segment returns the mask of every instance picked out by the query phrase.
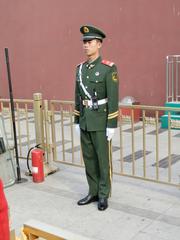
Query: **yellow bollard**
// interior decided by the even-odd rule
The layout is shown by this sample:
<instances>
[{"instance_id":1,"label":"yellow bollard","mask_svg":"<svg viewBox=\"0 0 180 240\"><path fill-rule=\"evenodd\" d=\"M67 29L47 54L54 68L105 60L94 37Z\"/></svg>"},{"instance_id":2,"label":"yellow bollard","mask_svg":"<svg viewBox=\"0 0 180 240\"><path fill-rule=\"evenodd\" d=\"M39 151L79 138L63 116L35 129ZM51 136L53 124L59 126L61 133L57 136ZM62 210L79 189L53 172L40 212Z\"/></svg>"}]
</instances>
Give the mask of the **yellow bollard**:
<instances>
[{"instance_id":1,"label":"yellow bollard","mask_svg":"<svg viewBox=\"0 0 180 240\"><path fill-rule=\"evenodd\" d=\"M40 145L44 150L44 134L43 117L43 109L42 98L42 94L40 93L34 93L33 96L34 102L33 106L34 104L34 115L35 123L36 139L36 144L42 144Z\"/></svg>"}]
</instances>

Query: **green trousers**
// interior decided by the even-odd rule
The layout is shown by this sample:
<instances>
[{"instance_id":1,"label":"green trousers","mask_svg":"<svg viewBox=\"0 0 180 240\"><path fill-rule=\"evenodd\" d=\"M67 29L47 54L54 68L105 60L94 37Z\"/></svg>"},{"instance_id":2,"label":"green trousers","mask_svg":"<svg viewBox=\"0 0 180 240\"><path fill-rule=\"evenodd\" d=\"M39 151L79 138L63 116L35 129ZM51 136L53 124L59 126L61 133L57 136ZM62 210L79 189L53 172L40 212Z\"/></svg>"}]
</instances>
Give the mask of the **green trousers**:
<instances>
[{"instance_id":1,"label":"green trousers","mask_svg":"<svg viewBox=\"0 0 180 240\"><path fill-rule=\"evenodd\" d=\"M111 177L112 173L111 148L111 142L107 142L106 132L104 131L85 131L81 129L81 144L84 162L85 163L85 167L86 175L89 187L89 193L93 196L99 196L99 198L108 198L110 194L111 188Z\"/></svg>"}]
</instances>

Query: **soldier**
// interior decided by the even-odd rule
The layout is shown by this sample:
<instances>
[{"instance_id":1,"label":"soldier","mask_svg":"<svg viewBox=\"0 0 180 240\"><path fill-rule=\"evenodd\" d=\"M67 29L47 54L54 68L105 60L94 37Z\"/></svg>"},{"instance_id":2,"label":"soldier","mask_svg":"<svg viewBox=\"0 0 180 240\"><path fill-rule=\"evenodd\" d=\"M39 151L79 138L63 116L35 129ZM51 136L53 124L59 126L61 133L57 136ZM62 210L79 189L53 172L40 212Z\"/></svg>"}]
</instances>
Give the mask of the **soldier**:
<instances>
[{"instance_id":1,"label":"soldier","mask_svg":"<svg viewBox=\"0 0 180 240\"><path fill-rule=\"evenodd\" d=\"M101 50L103 40L106 36L101 30L93 26L81 26L80 31L83 35L82 39L83 41L83 47L87 60L77 66L76 73L75 104L74 114L76 127L77 131L80 127L80 134L82 150L85 167L86 175L89 187L89 192L86 197L78 201L77 205L85 205L98 200L98 210L105 210L108 206L108 200L111 190L112 162L111 155L112 157L111 142L116 126L117 128L118 108L118 78L117 69L114 63L107 60L102 60L100 53L100 48Z\"/></svg>"}]
</instances>

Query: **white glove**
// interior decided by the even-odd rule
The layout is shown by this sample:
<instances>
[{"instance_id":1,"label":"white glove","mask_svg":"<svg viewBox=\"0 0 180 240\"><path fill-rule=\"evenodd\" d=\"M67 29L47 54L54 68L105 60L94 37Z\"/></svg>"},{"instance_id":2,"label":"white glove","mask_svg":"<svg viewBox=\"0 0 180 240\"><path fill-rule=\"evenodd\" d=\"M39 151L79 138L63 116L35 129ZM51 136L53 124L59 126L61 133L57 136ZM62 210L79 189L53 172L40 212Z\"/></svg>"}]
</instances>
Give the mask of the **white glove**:
<instances>
[{"instance_id":1,"label":"white glove","mask_svg":"<svg viewBox=\"0 0 180 240\"><path fill-rule=\"evenodd\" d=\"M79 124L75 124L75 129L76 133L80 136L80 128Z\"/></svg>"},{"instance_id":2,"label":"white glove","mask_svg":"<svg viewBox=\"0 0 180 240\"><path fill-rule=\"evenodd\" d=\"M106 132L107 140L110 141L114 135L115 131L115 129L113 128L106 128Z\"/></svg>"}]
</instances>

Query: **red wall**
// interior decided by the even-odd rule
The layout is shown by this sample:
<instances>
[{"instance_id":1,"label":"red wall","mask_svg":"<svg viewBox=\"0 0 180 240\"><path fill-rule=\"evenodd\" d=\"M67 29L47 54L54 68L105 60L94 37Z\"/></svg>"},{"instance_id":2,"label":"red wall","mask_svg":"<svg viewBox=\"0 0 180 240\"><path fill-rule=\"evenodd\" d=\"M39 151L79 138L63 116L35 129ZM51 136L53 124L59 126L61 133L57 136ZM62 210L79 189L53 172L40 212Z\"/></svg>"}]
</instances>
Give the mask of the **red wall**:
<instances>
[{"instance_id":1,"label":"red wall","mask_svg":"<svg viewBox=\"0 0 180 240\"><path fill-rule=\"evenodd\" d=\"M87 24L93 24L98 26L106 32L108 38L104 41L102 53L103 58L113 61L117 64L119 70L120 80L120 98L129 95L133 96L143 104L154 105L162 105L165 100L165 59L166 55L175 54L180 54L180 0L114 0L110 1L100 0L79 0L75 1L65 0L0 0L0 97L8 97L8 92L6 70L4 55L4 47L9 47L14 95L15 98L32 98L33 92L41 92L44 98L51 99L74 100L74 73L76 65L84 59L81 43L81 36L79 32L80 25Z\"/></svg>"}]
</instances>

